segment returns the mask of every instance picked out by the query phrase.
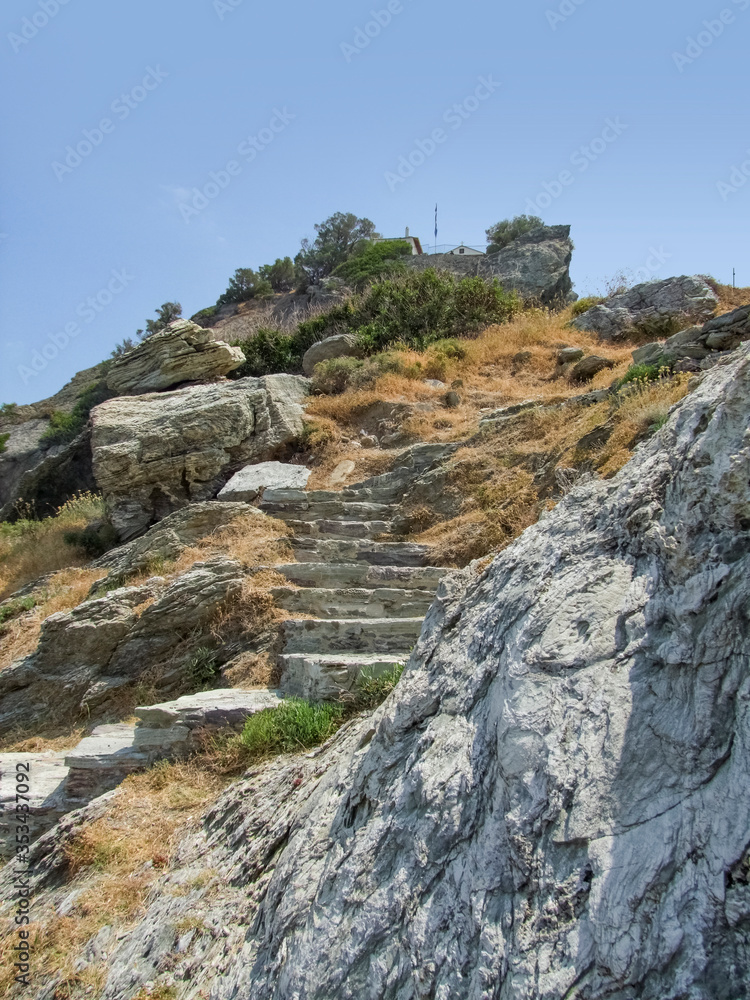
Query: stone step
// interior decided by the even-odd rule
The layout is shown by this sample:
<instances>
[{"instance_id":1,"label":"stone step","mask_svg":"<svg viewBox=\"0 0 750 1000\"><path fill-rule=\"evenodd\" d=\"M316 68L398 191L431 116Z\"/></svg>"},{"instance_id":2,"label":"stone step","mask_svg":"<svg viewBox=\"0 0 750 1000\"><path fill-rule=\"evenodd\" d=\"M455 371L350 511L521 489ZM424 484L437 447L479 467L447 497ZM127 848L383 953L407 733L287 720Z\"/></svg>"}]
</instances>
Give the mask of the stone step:
<instances>
[{"instance_id":1,"label":"stone step","mask_svg":"<svg viewBox=\"0 0 750 1000\"><path fill-rule=\"evenodd\" d=\"M340 519L360 521L386 520L386 516L392 509L391 505L385 504L348 502L340 500L336 502L325 502L269 503L264 501L260 506L261 510L270 516L279 518L285 521L291 519L305 521Z\"/></svg>"},{"instance_id":2,"label":"stone step","mask_svg":"<svg viewBox=\"0 0 750 1000\"><path fill-rule=\"evenodd\" d=\"M307 653L327 655L342 652L371 652L386 656L395 653L401 655L415 645L421 631L424 618L385 618L379 619L294 619L283 622L283 631L285 639L284 654Z\"/></svg>"},{"instance_id":3,"label":"stone step","mask_svg":"<svg viewBox=\"0 0 750 1000\"><path fill-rule=\"evenodd\" d=\"M348 618L414 618L426 615L434 599L434 592L430 591L389 588L366 589L361 588L332 589L279 587L270 590L278 608L294 613L313 615L319 618L335 619L344 616Z\"/></svg>"},{"instance_id":4,"label":"stone step","mask_svg":"<svg viewBox=\"0 0 750 1000\"><path fill-rule=\"evenodd\" d=\"M284 518L285 523L299 536L334 539L373 539L380 535L388 533L391 529L391 522L379 520L362 521L343 519L316 519L309 521Z\"/></svg>"},{"instance_id":5,"label":"stone step","mask_svg":"<svg viewBox=\"0 0 750 1000\"><path fill-rule=\"evenodd\" d=\"M101 725L65 756L65 763L69 770L65 788L66 797L88 801L116 787L130 774L148 766L150 762L149 757L134 746L135 726L126 724Z\"/></svg>"},{"instance_id":6,"label":"stone step","mask_svg":"<svg viewBox=\"0 0 750 1000\"><path fill-rule=\"evenodd\" d=\"M450 570L441 567L375 566L365 562L355 563L302 562L273 566L274 571L284 576L292 583L301 587L313 587L334 588L357 587L374 589L380 587L430 591L434 594L441 580Z\"/></svg>"},{"instance_id":7,"label":"stone step","mask_svg":"<svg viewBox=\"0 0 750 1000\"><path fill-rule=\"evenodd\" d=\"M299 562L364 563L377 566L390 567L427 567L431 565L431 550L430 546L406 542L377 542L367 539L324 539L301 536L290 539L295 556Z\"/></svg>"},{"instance_id":8,"label":"stone step","mask_svg":"<svg viewBox=\"0 0 750 1000\"><path fill-rule=\"evenodd\" d=\"M17 815L29 818L22 824L29 826L29 834L31 843L52 827L66 813L65 785L69 770L65 763L65 751L49 751L40 753L0 753L0 859L7 862L15 853ZM16 805L28 806L28 812L24 809L16 814Z\"/></svg>"},{"instance_id":9,"label":"stone step","mask_svg":"<svg viewBox=\"0 0 750 1000\"><path fill-rule=\"evenodd\" d=\"M279 657L281 676L280 688L286 695L315 701L338 700L342 694L355 692L362 673L366 671L373 676L388 672L396 665L405 665L410 655L407 651L384 656L380 654L286 654Z\"/></svg>"}]
</instances>

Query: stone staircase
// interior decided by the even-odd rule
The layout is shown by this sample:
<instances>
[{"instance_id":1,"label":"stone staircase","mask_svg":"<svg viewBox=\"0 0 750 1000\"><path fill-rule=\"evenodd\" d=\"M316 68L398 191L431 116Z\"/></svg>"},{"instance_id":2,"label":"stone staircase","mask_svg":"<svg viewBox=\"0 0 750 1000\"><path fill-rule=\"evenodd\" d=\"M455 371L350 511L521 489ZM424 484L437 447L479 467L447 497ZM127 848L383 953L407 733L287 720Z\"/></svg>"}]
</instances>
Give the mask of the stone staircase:
<instances>
[{"instance_id":1,"label":"stone staircase","mask_svg":"<svg viewBox=\"0 0 750 1000\"><path fill-rule=\"evenodd\" d=\"M0 754L0 858L12 856L16 766L19 760L31 764L29 815L32 839L36 839L66 814L116 786L129 774L161 760L185 757L194 749L193 732L231 728L240 731L249 715L280 703L285 695L317 700L337 699L354 690L364 669L375 675L407 661L442 577L450 570L430 565L430 547L409 542L380 540L392 530L399 504L410 481L444 457L449 446L424 445L410 450L407 462L395 471L342 491L266 490L259 505L263 511L285 522L295 534L289 539L297 562L273 567L290 584L272 589L276 605L290 615L282 624L284 645L279 660L281 679L279 690L215 690L182 697L175 701L136 709L137 724L100 725L73 750L32 754Z\"/></svg>"},{"instance_id":2,"label":"stone staircase","mask_svg":"<svg viewBox=\"0 0 750 1000\"><path fill-rule=\"evenodd\" d=\"M393 521L408 478L416 474L410 468L378 477L343 491L266 490L259 505L264 512L285 522L294 533L291 543L297 562L274 567L291 585L272 589L276 605L291 616L283 623L283 649L279 659L281 693L316 700L335 699L354 689L363 670L376 674L406 662L419 636L424 618L446 568L430 565L430 547L407 542L379 540L393 530ZM426 465L435 460L428 452Z\"/></svg>"}]
</instances>

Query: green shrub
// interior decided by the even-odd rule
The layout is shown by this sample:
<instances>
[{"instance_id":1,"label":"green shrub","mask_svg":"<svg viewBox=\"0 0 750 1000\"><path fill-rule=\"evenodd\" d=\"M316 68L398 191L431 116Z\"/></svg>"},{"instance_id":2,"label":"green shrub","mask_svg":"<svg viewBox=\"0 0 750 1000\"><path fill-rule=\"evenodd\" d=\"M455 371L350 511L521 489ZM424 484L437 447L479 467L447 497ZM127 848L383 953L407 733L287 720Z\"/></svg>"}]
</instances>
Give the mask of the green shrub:
<instances>
[{"instance_id":1,"label":"green shrub","mask_svg":"<svg viewBox=\"0 0 750 1000\"><path fill-rule=\"evenodd\" d=\"M619 389L630 383L648 383L671 375L671 369L667 364L635 364L631 366L625 374L619 381Z\"/></svg>"},{"instance_id":2,"label":"green shrub","mask_svg":"<svg viewBox=\"0 0 750 1000\"><path fill-rule=\"evenodd\" d=\"M248 718L240 738L242 746L251 760L277 754L296 752L309 749L324 742L337 731L343 719L344 711L342 705L329 703L314 704L304 700L292 698L271 709L267 709Z\"/></svg>"},{"instance_id":3,"label":"green shrub","mask_svg":"<svg viewBox=\"0 0 750 1000\"><path fill-rule=\"evenodd\" d=\"M602 297L596 296L589 296L587 297L580 298L572 305L572 313L574 317L579 316L595 306L607 301Z\"/></svg>"},{"instance_id":4,"label":"green shrub","mask_svg":"<svg viewBox=\"0 0 750 1000\"><path fill-rule=\"evenodd\" d=\"M261 266L258 271L260 278L268 282L275 292L291 291L295 285L297 277L294 264L291 258L287 256L283 258L277 258L274 264Z\"/></svg>"},{"instance_id":5,"label":"green shrub","mask_svg":"<svg viewBox=\"0 0 750 1000\"><path fill-rule=\"evenodd\" d=\"M8 433L0 434L0 454L5 453L7 442L10 437L9 431Z\"/></svg>"},{"instance_id":6,"label":"green shrub","mask_svg":"<svg viewBox=\"0 0 750 1000\"><path fill-rule=\"evenodd\" d=\"M63 539L64 543L73 547L83 550L88 557L92 559L99 557L116 546L119 541L118 534L112 525L108 523L102 524L92 524L83 529L78 529L63 533Z\"/></svg>"},{"instance_id":7,"label":"green shrub","mask_svg":"<svg viewBox=\"0 0 750 1000\"><path fill-rule=\"evenodd\" d=\"M78 399L71 413L56 411L51 416L49 426L42 436L41 441L50 446L68 443L76 438L86 425L91 410L97 405L112 397L115 394L108 390L104 381L91 384L79 394Z\"/></svg>"},{"instance_id":8,"label":"green shrub","mask_svg":"<svg viewBox=\"0 0 750 1000\"><path fill-rule=\"evenodd\" d=\"M208 647L198 647L188 661L186 667L186 680L193 689L204 689L214 682L219 673L219 669L216 660L216 653Z\"/></svg>"},{"instance_id":9,"label":"green shrub","mask_svg":"<svg viewBox=\"0 0 750 1000\"><path fill-rule=\"evenodd\" d=\"M524 214L504 220L487 229L486 234L488 242L487 254L496 253L522 235L544 224L541 218L536 216L528 216Z\"/></svg>"},{"instance_id":10,"label":"green shrub","mask_svg":"<svg viewBox=\"0 0 750 1000\"><path fill-rule=\"evenodd\" d=\"M347 285L359 291L378 280L405 272L404 258L412 255L411 244L404 240L390 240L379 243L365 243L347 260L333 271L334 276L341 278Z\"/></svg>"},{"instance_id":11,"label":"green shrub","mask_svg":"<svg viewBox=\"0 0 750 1000\"><path fill-rule=\"evenodd\" d=\"M4 403L0 405L0 417L5 418L11 417L15 416L18 408L18 404L14 403Z\"/></svg>"},{"instance_id":12,"label":"green shrub","mask_svg":"<svg viewBox=\"0 0 750 1000\"><path fill-rule=\"evenodd\" d=\"M218 307L214 305L215 306L210 306L200 310L191 317L191 322L201 325L208 320L215 316L218 311Z\"/></svg>"},{"instance_id":13,"label":"green shrub","mask_svg":"<svg viewBox=\"0 0 750 1000\"><path fill-rule=\"evenodd\" d=\"M273 296L273 289L269 281L262 277L251 268L238 268L230 279L228 287L224 294L217 301L216 306L219 307L226 304L243 302L255 298L265 298Z\"/></svg>"}]
</instances>

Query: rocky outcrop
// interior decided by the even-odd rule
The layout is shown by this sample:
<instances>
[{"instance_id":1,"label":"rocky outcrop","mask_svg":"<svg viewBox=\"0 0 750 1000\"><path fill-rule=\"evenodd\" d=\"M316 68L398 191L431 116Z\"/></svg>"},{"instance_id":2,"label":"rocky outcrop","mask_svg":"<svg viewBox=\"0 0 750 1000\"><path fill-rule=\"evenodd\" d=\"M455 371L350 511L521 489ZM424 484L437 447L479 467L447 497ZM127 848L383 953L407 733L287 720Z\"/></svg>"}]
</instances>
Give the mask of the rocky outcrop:
<instances>
[{"instance_id":1,"label":"rocky outcrop","mask_svg":"<svg viewBox=\"0 0 750 1000\"><path fill-rule=\"evenodd\" d=\"M122 395L131 394L136 395L168 389L181 383L207 381L226 375L242 365L245 359L241 349L215 339L212 333L189 321L179 319L162 332L149 337L136 347L116 359L108 370L107 384L110 389Z\"/></svg>"},{"instance_id":2,"label":"rocky outcrop","mask_svg":"<svg viewBox=\"0 0 750 1000\"><path fill-rule=\"evenodd\" d=\"M305 352L302 363L304 373L308 376L312 376L315 366L321 362L341 357L362 357L363 353L358 344L357 337L352 334L339 334L325 339L314 344Z\"/></svg>"},{"instance_id":3,"label":"rocky outcrop","mask_svg":"<svg viewBox=\"0 0 750 1000\"><path fill-rule=\"evenodd\" d=\"M611 341L635 335L651 334L656 337L665 335L689 323L703 322L713 315L718 305L718 297L705 280L697 276L682 276L640 284L593 307L574 319L571 325L578 329L597 333L602 340Z\"/></svg>"},{"instance_id":4,"label":"rocky outcrop","mask_svg":"<svg viewBox=\"0 0 750 1000\"><path fill-rule=\"evenodd\" d=\"M615 364L612 360L600 357L595 355L591 355L582 359L575 364L569 374L570 381L574 383L581 383L590 381L600 372L604 370L613 368Z\"/></svg>"},{"instance_id":5,"label":"rocky outcrop","mask_svg":"<svg viewBox=\"0 0 750 1000\"><path fill-rule=\"evenodd\" d=\"M34 419L11 429L5 450L0 456L0 521L12 518L19 504L29 505L38 516L49 516L76 493L94 489L89 431L85 430L69 443L50 446L44 442L42 436L49 426L48 420Z\"/></svg>"},{"instance_id":6,"label":"rocky outcrop","mask_svg":"<svg viewBox=\"0 0 750 1000\"><path fill-rule=\"evenodd\" d=\"M733 351L744 341L750 340L750 304L717 317L698 327L694 326L679 332L663 342L656 342L644 345L633 352L633 360L637 364L676 366L681 365L685 371L711 368L724 353Z\"/></svg>"},{"instance_id":7,"label":"rocky outcrop","mask_svg":"<svg viewBox=\"0 0 750 1000\"><path fill-rule=\"evenodd\" d=\"M253 503L267 489L281 489L304 490L311 474L311 470L301 466L275 462L266 462L248 466L236 473L218 495L217 499L223 502L236 502Z\"/></svg>"},{"instance_id":8,"label":"rocky outcrop","mask_svg":"<svg viewBox=\"0 0 750 1000\"><path fill-rule=\"evenodd\" d=\"M111 578L124 577L149 570L157 563L176 559L187 548L240 518L261 518L258 508L245 503L227 503L205 502L190 505L166 517L141 537L114 549L97 559L91 566L109 570Z\"/></svg>"},{"instance_id":9,"label":"rocky outcrop","mask_svg":"<svg viewBox=\"0 0 750 1000\"><path fill-rule=\"evenodd\" d=\"M0 672L0 734L42 720L68 723L89 712L105 710L148 670L156 690L166 695L185 684L185 664L192 650L184 647L180 656L174 656L186 641L208 627L219 609L240 591L243 578L242 565L231 560L218 558L196 565L170 583L158 576L140 586L121 588L85 602L70 611L53 614L43 622L37 651Z\"/></svg>"},{"instance_id":10,"label":"rocky outcrop","mask_svg":"<svg viewBox=\"0 0 750 1000\"><path fill-rule=\"evenodd\" d=\"M563 303L571 292L572 286L569 271L574 246L570 238L570 226L541 226L519 237L496 254L464 257L451 254L428 254L406 258L405 263L411 267L421 269L433 268L447 270L462 277L478 275L488 280L497 279L506 290L515 290L524 300L550 305Z\"/></svg>"},{"instance_id":11,"label":"rocky outcrop","mask_svg":"<svg viewBox=\"0 0 750 1000\"><path fill-rule=\"evenodd\" d=\"M741 348L735 363L714 369L614 480L583 483L482 572L470 569L445 581L399 687L379 711L354 721L318 753L278 761L229 789L207 816L203 831L184 844L139 925L112 953L104 1000L130 996L168 968L178 998L202 990L214 997L412 1000L425 997L477 1000L628 1000L733 1000L750 992L750 893L748 889L750 726L747 643L750 590L750 451L747 440L750 391L750 348ZM167 888L210 867L231 885L222 900L192 892L189 899ZM196 934L168 966L181 920L198 909L226 934ZM32 860L50 878L43 840Z\"/></svg>"},{"instance_id":12,"label":"rocky outcrop","mask_svg":"<svg viewBox=\"0 0 750 1000\"><path fill-rule=\"evenodd\" d=\"M167 393L115 398L94 409L92 416L93 467L97 485L105 497L113 524L123 541L129 541L168 514L192 502L207 500L215 496L234 472L245 464L271 459L299 437L303 428L302 402L308 391L308 381L300 376L274 375L219 384L197 386Z\"/></svg>"}]
</instances>

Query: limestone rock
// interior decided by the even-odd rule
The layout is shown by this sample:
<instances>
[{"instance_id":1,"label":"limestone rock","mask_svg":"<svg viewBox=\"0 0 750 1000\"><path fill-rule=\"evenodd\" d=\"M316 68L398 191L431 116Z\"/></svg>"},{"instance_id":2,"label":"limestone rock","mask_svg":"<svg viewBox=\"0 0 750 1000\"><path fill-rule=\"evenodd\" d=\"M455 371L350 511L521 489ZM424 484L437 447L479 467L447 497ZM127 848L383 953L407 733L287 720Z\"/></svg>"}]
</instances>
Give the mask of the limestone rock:
<instances>
[{"instance_id":1,"label":"limestone rock","mask_svg":"<svg viewBox=\"0 0 750 1000\"><path fill-rule=\"evenodd\" d=\"M703 322L713 315L718 304L718 298L705 280L697 276L682 276L639 284L624 292L611 297L601 304L593 307L572 321L571 325L577 329L597 333L602 340L616 340L650 331L656 337L675 328L676 323Z\"/></svg>"},{"instance_id":2,"label":"limestone rock","mask_svg":"<svg viewBox=\"0 0 750 1000\"><path fill-rule=\"evenodd\" d=\"M0 753L0 858L7 860L15 854L16 834L15 812L17 789L17 775L27 778L28 790L28 824L30 828L30 839L35 839L55 824L65 812L64 787L68 772L64 759L65 752L49 751L40 753Z\"/></svg>"},{"instance_id":3,"label":"limestone rock","mask_svg":"<svg viewBox=\"0 0 750 1000\"><path fill-rule=\"evenodd\" d=\"M460 276L480 276L488 280L497 279L506 290L515 290L523 299L547 305L564 303L572 287L569 271L572 258L573 244L570 238L570 226L541 226L519 237L496 254L466 257L449 254L413 256L405 259L406 265L418 269L436 268L450 271Z\"/></svg>"},{"instance_id":4,"label":"limestone rock","mask_svg":"<svg viewBox=\"0 0 750 1000\"><path fill-rule=\"evenodd\" d=\"M179 319L161 332L146 339L132 350L115 359L107 374L107 386L119 394L141 394L168 389L181 383L209 380L224 376L242 365L245 359L241 349L215 339L211 332L189 321Z\"/></svg>"},{"instance_id":5,"label":"limestone rock","mask_svg":"<svg viewBox=\"0 0 750 1000\"><path fill-rule=\"evenodd\" d=\"M273 375L224 383L191 387L167 393L115 398L94 409L92 443L94 476L107 502L113 524L125 542L143 533L152 524L189 503L213 498L237 467L270 459L301 434L303 427L302 402L308 391L309 382L301 376Z\"/></svg>"},{"instance_id":6,"label":"limestone rock","mask_svg":"<svg viewBox=\"0 0 750 1000\"><path fill-rule=\"evenodd\" d=\"M49 426L49 421L34 419L11 429L5 450L0 456L0 521L12 516L17 501L32 504L38 515L51 515L73 495L95 488L91 460L90 433L86 429L70 442L49 447L40 438Z\"/></svg>"},{"instance_id":7,"label":"limestone rock","mask_svg":"<svg viewBox=\"0 0 750 1000\"><path fill-rule=\"evenodd\" d=\"M190 949L190 990L215 997L412 1000L419 998L546 1000L578 996L587 1000L732 1000L750 993L748 861L750 734L747 607L750 600L750 446L750 347L741 347L736 361L712 371L613 480L584 482L480 573L471 568L445 579L399 687L380 709L349 723L329 745L309 755L279 760L228 789L180 852L180 878L212 867L236 888L214 919L243 926L220 945L204 934ZM131 996L158 973L175 941L171 929L186 910L170 889L177 872L170 872L162 892L152 892L144 918L112 955L103 1000ZM53 861L34 856L47 878Z\"/></svg>"},{"instance_id":8,"label":"limestone rock","mask_svg":"<svg viewBox=\"0 0 750 1000\"><path fill-rule=\"evenodd\" d=\"M148 530L146 534L107 553L93 562L91 566L109 569L111 577L125 576L146 570L156 561L174 560L187 548L240 518L258 519L261 515L257 508L245 503L228 503L204 502L190 505L168 516Z\"/></svg>"},{"instance_id":9,"label":"limestone rock","mask_svg":"<svg viewBox=\"0 0 750 1000\"><path fill-rule=\"evenodd\" d=\"M308 376L312 376L315 367L318 363L340 357L361 357L363 352L358 345L356 336L352 334L341 334L327 338L312 345L305 353L302 364L304 373Z\"/></svg>"},{"instance_id":10,"label":"limestone rock","mask_svg":"<svg viewBox=\"0 0 750 1000\"><path fill-rule=\"evenodd\" d=\"M305 489L312 471L304 467L277 462L265 462L248 466L236 473L219 493L217 499L226 502L242 502L250 504L260 496L265 489Z\"/></svg>"},{"instance_id":11,"label":"limestone rock","mask_svg":"<svg viewBox=\"0 0 750 1000\"><path fill-rule=\"evenodd\" d=\"M652 365L657 364L674 365L678 363L695 362L684 366L681 370L700 370L702 361L709 368L715 363L716 353L735 350L742 342L750 340L750 304L710 320L702 326L692 326L673 335L663 342L655 342L644 345L633 352L634 363Z\"/></svg>"},{"instance_id":12,"label":"limestone rock","mask_svg":"<svg viewBox=\"0 0 750 1000\"><path fill-rule=\"evenodd\" d=\"M583 349L575 347L567 347L560 350L557 357L557 363L562 366L582 359L584 355Z\"/></svg>"},{"instance_id":13,"label":"limestone rock","mask_svg":"<svg viewBox=\"0 0 750 1000\"><path fill-rule=\"evenodd\" d=\"M110 696L133 684L148 667L158 690L166 694L183 684L184 661L190 650L174 658L182 643L209 626L217 611L241 590L243 575L242 565L232 560L218 558L197 564L170 584L158 577L141 586L121 588L85 602L70 611L53 614L43 622L36 652L0 672L0 733L44 719L69 722L92 707L102 707Z\"/></svg>"}]
</instances>

